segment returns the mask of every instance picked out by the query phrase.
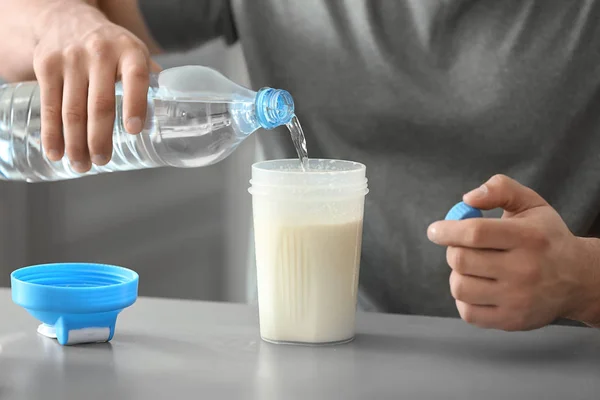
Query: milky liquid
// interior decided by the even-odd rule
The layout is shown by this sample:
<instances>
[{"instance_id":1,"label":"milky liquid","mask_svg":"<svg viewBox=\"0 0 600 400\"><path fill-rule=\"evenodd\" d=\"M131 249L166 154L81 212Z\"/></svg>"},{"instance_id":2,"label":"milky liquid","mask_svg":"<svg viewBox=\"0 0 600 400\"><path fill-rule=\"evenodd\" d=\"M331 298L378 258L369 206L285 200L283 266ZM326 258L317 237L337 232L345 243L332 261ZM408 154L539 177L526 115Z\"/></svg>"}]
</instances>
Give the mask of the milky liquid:
<instances>
[{"instance_id":1,"label":"milky liquid","mask_svg":"<svg viewBox=\"0 0 600 400\"><path fill-rule=\"evenodd\" d=\"M294 115L291 121L286 125L289 131L296 151L301 164L302 170L307 172L308 168L308 157L306 141L305 136L297 116Z\"/></svg>"},{"instance_id":2,"label":"milky liquid","mask_svg":"<svg viewBox=\"0 0 600 400\"><path fill-rule=\"evenodd\" d=\"M286 224L285 220L254 218L261 337L267 341L307 343L316 344L350 341L354 336L360 253L362 237L362 220L333 224Z\"/></svg>"}]
</instances>

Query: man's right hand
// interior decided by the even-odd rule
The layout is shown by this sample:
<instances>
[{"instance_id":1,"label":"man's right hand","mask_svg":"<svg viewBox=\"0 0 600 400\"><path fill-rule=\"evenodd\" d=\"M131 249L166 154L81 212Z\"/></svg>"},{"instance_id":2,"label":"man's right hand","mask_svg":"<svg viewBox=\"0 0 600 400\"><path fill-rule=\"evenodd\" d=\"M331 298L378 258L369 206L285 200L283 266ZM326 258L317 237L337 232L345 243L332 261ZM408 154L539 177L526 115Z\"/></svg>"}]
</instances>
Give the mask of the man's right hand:
<instances>
[{"instance_id":1,"label":"man's right hand","mask_svg":"<svg viewBox=\"0 0 600 400\"><path fill-rule=\"evenodd\" d=\"M79 172L89 171L92 162L97 165L106 165L112 153L112 137L115 114L115 83L121 77L124 91L123 120L126 131L133 135L141 132L146 115L147 93L149 85L149 75L151 71L157 71L161 68L152 62L147 46L129 31L107 20L104 14L90 4L80 0L47 0L36 4L44 9L38 13L34 21L34 34L37 40L33 57L34 72L40 86L42 145L49 159L56 162L66 154L75 170Z\"/></svg>"}]
</instances>

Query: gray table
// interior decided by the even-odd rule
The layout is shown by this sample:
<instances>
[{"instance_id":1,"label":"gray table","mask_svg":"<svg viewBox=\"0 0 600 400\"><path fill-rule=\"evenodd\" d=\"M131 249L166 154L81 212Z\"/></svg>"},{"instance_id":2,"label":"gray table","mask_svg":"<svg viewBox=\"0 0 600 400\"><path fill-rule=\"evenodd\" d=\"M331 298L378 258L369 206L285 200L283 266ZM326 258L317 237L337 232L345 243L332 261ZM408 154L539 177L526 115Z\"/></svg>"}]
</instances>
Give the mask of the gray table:
<instances>
[{"instance_id":1,"label":"gray table","mask_svg":"<svg viewBox=\"0 0 600 400\"><path fill-rule=\"evenodd\" d=\"M507 333L473 328L458 320L373 314L360 314L357 322L358 335L352 344L318 348L266 344L258 338L257 310L243 305L208 303L142 298L120 316L115 337L112 343L65 347L36 333L37 322L22 309L12 304L8 290L0 290L0 399L71 400L115 399L124 400L151 399L275 399L279 400L348 399L483 399L600 399L600 330L571 327L552 327L528 333Z\"/></svg>"}]
</instances>

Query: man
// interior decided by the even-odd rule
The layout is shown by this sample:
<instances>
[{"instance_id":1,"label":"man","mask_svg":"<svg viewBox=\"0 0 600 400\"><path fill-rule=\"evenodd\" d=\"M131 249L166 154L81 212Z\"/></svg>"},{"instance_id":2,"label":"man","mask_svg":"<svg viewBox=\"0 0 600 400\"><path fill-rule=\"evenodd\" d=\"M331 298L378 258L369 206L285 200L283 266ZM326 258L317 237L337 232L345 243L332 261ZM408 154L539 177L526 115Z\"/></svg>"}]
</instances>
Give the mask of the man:
<instances>
[{"instance_id":1,"label":"man","mask_svg":"<svg viewBox=\"0 0 600 400\"><path fill-rule=\"evenodd\" d=\"M362 300L372 308L386 312L449 316L459 314L468 322L483 327L510 330L536 329L563 317L600 327L600 241L590 237L600 224L600 109L599 1L560 2L511 0L292 1L150 0L9 0L0 25L5 42L0 45L0 74L14 81L35 74L41 85L43 146L53 161L67 155L77 170L86 171L92 162L101 165L108 162L114 107L113 85L117 76L124 80L126 129L134 135L142 129L149 72L154 68L149 52L189 49L217 36L242 43L254 87L267 85L288 89L294 96L312 157L350 159L367 164L371 191L367 198L361 276ZM465 191L476 188L463 197L468 204L487 210L504 209L503 217L437 222Z\"/></svg>"}]
</instances>

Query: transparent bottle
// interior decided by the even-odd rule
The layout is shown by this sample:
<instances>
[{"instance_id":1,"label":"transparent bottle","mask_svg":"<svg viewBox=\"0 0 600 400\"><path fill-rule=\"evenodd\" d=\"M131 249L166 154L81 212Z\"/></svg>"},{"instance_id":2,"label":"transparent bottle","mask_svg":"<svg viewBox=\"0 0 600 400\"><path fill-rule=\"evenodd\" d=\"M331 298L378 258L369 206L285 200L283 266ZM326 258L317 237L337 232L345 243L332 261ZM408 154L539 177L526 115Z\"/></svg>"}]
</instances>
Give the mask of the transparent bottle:
<instances>
[{"instance_id":1,"label":"transparent bottle","mask_svg":"<svg viewBox=\"0 0 600 400\"><path fill-rule=\"evenodd\" d=\"M67 157L54 163L46 157L42 148L40 133L40 107L39 88L36 82L27 82L0 86L0 180L35 182L64 180L102 173L169 166L176 167L200 167L216 163L231 154L242 141L259 128L270 129L289 123L294 116L294 104L291 95L285 90L264 88L256 92L236 84L215 70L200 66L185 66L164 70L157 76L153 76L148 94L148 111L143 131L137 135L126 133L122 118L122 88L119 82L116 87L116 114L113 135L113 151L110 162L104 166L92 166L91 170L82 174L73 170Z\"/></svg>"}]
</instances>

